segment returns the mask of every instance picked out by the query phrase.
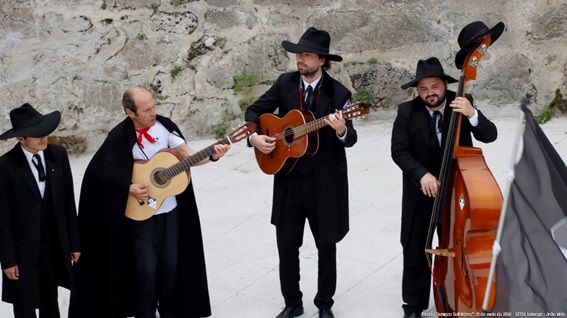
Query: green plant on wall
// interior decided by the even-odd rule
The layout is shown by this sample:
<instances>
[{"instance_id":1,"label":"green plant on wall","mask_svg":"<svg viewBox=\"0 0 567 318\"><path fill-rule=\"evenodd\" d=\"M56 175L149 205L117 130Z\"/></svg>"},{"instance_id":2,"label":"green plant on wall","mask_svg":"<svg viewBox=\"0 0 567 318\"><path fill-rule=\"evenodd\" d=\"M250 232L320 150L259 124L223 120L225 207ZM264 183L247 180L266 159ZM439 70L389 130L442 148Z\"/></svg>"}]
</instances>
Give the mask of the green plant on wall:
<instances>
[{"instance_id":1,"label":"green plant on wall","mask_svg":"<svg viewBox=\"0 0 567 318\"><path fill-rule=\"evenodd\" d=\"M563 99L563 95L561 94L560 89L556 89L554 98L549 105L544 106L544 107L539 115L535 116L536 122L539 124L543 124L551 120L555 114L558 109L562 114L567 112L567 99Z\"/></svg>"},{"instance_id":2,"label":"green plant on wall","mask_svg":"<svg viewBox=\"0 0 567 318\"><path fill-rule=\"evenodd\" d=\"M152 11L153 9L153 13L157 13L158 9L160 5L156 3L152 3L151 6Z\"/></svg>"},{"instance_id":3,"label":"green plant on wall","mask_svg":"<svg viewBox=\"0 0 567 318\"><path fill-rule=\"evenodd\" d=\"M369 102L373 99L373 94L371 91L364 88L357 90L353 96L353 102L358 102L362 101Z\"/></svg>"},{"instance_id":4,"label":"green plant on wall","mask_svg":"<svg viewBox=\"0 0 567 318\"><path fill-rule=\"evenodd\" d=\"M179 66L174 67L170 72L170 75L174 78L178 76L182 70L183 69Z\"/></svg>"},{"instance_id":5,"label":"green plant on wall","mask_svg":"<svg viewBox=\"0 0 567 318\"><path fill-rule=\"evenodd\" d=\"M214 130L215 137L218 139L223 139L226 135L227 131L234 129L236 127L232 127L232 126L236 120L241 120L242 118L238 115L232 114L228 112L225 112L223 116L223 120L222 121Z\"/></svg>"},{"instance_id":6,"label":"green plant on wall","mask_svg":"<svg viewBox=\"0 0 567 318\"><path fill-rule=\"evenodd\" d=\"M243 96L238 102L241 110L243 111L255 101L256 97L251 95L254 85L256 85L256 75L248 73L245 68L240 74L233 76L234 85L233 89L235 93L242 94ZM217 139L221 139L224 138L227 131L230 127L231 123L243 115L239 114L235 115L226 113L221 123L215 128L214 133Z\"/></svg>"},{"instance_id":7,"label":"green plant on wall","mask_svg":"<svg viewBox=\"0 0 567 318\"><path fill-rule=\"evenodd\" d=\"M182 4L184 4L188 2L185 0L172 0L171 3L172 4L176 7Z\"/></svg>"},{"instance_id":8,"label":"green plant on wall","mask_svg":"<svg viewBox=\"0 0 567 318\"><path fill-rule=\"evenodd\" d=\"M545 105L541 113L535 117L536 122L539 124L543 124L551 120L555 113L554 110L549 107L549 105Z\"/></svg>"},{"instance_id":9,"label":"green plant on wall","mask_svg":"<svg viewBox=\"0 0 567 318\"><path fill-rule=\"evenodd\" d=\"M227 120L218 126L214 131L214 132L216 139L221 140L219 139L224 139L226 133L229 128L229 124Z\"/></svg>"},{"instance_id":10,"label":"green plant on wall","mask_svg":"<svg viewBox=\"0 0 567 318\"><path fill-rule=\"evenodd\" d=\"M234 92L244 94L243 98L239 100L239 105L241 110L245 110L249 106L255 101L256 97L251 95L254 85L256 85L256 75L248 73L245 68L241 73L233 77L234 81L234 89L233 87Z\"/></svg>"}]
</instances>

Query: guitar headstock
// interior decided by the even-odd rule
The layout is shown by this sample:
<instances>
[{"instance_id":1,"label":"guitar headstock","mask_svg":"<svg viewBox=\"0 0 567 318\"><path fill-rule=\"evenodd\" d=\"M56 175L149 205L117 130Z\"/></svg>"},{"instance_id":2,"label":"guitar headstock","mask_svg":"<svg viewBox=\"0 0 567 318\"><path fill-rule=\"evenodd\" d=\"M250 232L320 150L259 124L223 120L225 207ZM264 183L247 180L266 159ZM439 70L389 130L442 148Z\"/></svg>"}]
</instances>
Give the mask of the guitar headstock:
<instances>
[{"instance_id":1,"label":"guitar headstock","mask_svg":"<svg viewBox=\"0 0 567 318\"><path fill-rule=\"evenodd\" d=\"M357 102L349 105L342 109L341 111L342 117L346 120L357 118L368 114L370 110L370 104L366 102L362 101L361 102Z\"/></svg>"},{"instance_id":2,"label":"guitar headstock","mask_svg":"<svg viewBox=\"0 0 567 318\"><path fill-rule=\"evenodd\" d=\"M246 122L241 126L229 133L226 138L231 144L239 141L246 138L250 135L256 132L256 124L251 122Z\"/></svg>"}]
</instances>

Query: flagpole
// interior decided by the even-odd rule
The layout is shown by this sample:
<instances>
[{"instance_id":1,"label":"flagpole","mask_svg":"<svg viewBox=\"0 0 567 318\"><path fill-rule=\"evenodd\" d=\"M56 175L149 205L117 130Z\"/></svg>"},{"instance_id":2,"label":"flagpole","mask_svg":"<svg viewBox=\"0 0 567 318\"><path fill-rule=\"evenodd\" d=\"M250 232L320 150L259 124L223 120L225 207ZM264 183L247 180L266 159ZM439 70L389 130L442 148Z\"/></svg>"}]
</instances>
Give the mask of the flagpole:
<instances>
[{"instance_id":1,"label":"flagpole","mask_svg":"<svg viewBox=\"0 0 567 318\"><path fill-rule=\"evenodd\" d=\"M508 181L506 185L504 199L502 205L497 232L497 235L493 245L493 254L484 298L482 308L484 313L486 312L492 285L491 283L493 279L497 257L500 251L500 245L499 243L501 239L505 216L508 204L509 196L512 183L514 180L514 169L516 164L516 160L518 152L520 138L522 137L522 128L525 115L524 111L527 107L527 101L525 97L521 100L521 107L517 121L514 141L507 177Z\"/></svg>"}]
</instances>

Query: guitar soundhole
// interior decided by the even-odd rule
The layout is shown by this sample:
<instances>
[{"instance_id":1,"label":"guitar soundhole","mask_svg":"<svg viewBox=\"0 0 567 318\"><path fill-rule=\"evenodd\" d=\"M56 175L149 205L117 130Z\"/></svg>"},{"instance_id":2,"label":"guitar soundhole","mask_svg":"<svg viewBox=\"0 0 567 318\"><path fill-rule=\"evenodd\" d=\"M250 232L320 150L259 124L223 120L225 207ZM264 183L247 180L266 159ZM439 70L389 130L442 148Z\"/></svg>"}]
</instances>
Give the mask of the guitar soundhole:
<instances>
[{"instance_id":1,"label":"guitar soundhole","mask_svg":"<svg viewBox=\"0 0 567 318\"><path fill-rule=\"evenodd\" d=\"M167 184L169 180L169 179L164 171L165 170L154 170L152 174L152 183L157 187L161 187Z\"/></svg>"},{"instance_id":2,"label":"guitar soundhole","mask_svg":"<svg viewBox=\"0 0 567 318\"><path fill-rule=\"evenodd\" d=\"M287 146L292 144L295 138L294 137L293 127L289 127L291 128L286 128L284 131L284 144Z\"/></svg>"}]
</instances>

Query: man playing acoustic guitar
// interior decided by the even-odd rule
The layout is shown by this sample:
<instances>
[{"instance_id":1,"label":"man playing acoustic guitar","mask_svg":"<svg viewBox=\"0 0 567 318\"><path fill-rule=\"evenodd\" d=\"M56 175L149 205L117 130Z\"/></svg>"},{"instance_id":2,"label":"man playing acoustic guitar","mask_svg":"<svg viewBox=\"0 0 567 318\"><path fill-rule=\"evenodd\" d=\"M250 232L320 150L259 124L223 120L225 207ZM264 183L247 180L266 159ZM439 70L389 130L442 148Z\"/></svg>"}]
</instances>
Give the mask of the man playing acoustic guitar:
<instances>
[{"instance_id":1,"label":"man playing acoustic guitar","mask_svg":"<svg viewBox=\"0 0 567 318\"><path fill-rule=\"evenodd\" d=\"M341 56L329 54L330 36L327 32L310 27L296 44L286 41L282 43L284 49L295 54L298 71L281 75L269 90L245 111L245 121L262 125L261 115L270 114L278 109L280 117L298 109L307 118L324 118L325 127L314 133L319 136L304 136L294 140L289 131L284 133L273 127L260 127L259 134L252 135L248 143L263 154L279 154L277 147L286 147L291 150L295 145L308 143L314 154L301 156L287 164L293 168L275 172L271 223L276 226L276 237L280 261L279 266L281 289L285 302L285 308L276 318L298 317L304 312L299 282L300 278L299 249L302 244L305 220L308 220L319 253L318 290L313 303L319 308L319 316L325 318L334 317L331 309L336 286L336 245L349 231L349 213L347 167L345 148L353 146L357 140L357 134L350 120L345 120L340 111L349 103L351 92L327 73L331 61L342 61ZM275 133L287 134L283 141L276 142Z\"/></svg>"},{"instance_id":2,"label":"man playing acoustic guitar","mask_svg":"<svg viewBox=\"0 0 567 318\"><path fill-rule=\"evenodd\" d=\"M108 136L87 167L82 185L79 208L79 223L85 249L84 257L76 266L79 285L78 306L71 309L70 317L120 317L131 316L156 318L156 307L162 317L203 317L211 315L199 217L192 185L185 183L179 194L169 196L157 207L153 216L141 221L124 217L130 195L135 197L140 206L155 205L156 199L149 196L148 185L154 181L150 172L146 178L149 182L133 183L133 167L136 160L150 160L162 150L172 148L184 158L192 156L194 152L186 143L178 128L170 119L156 114L155 101L150 92L140 86L127 89L123 97L122 104L127 117L109 132ZM210 156L204 157L196 164L201 164L217 160L229 150L229 145L215 144Z\"/></svg>"}]
</instances>

